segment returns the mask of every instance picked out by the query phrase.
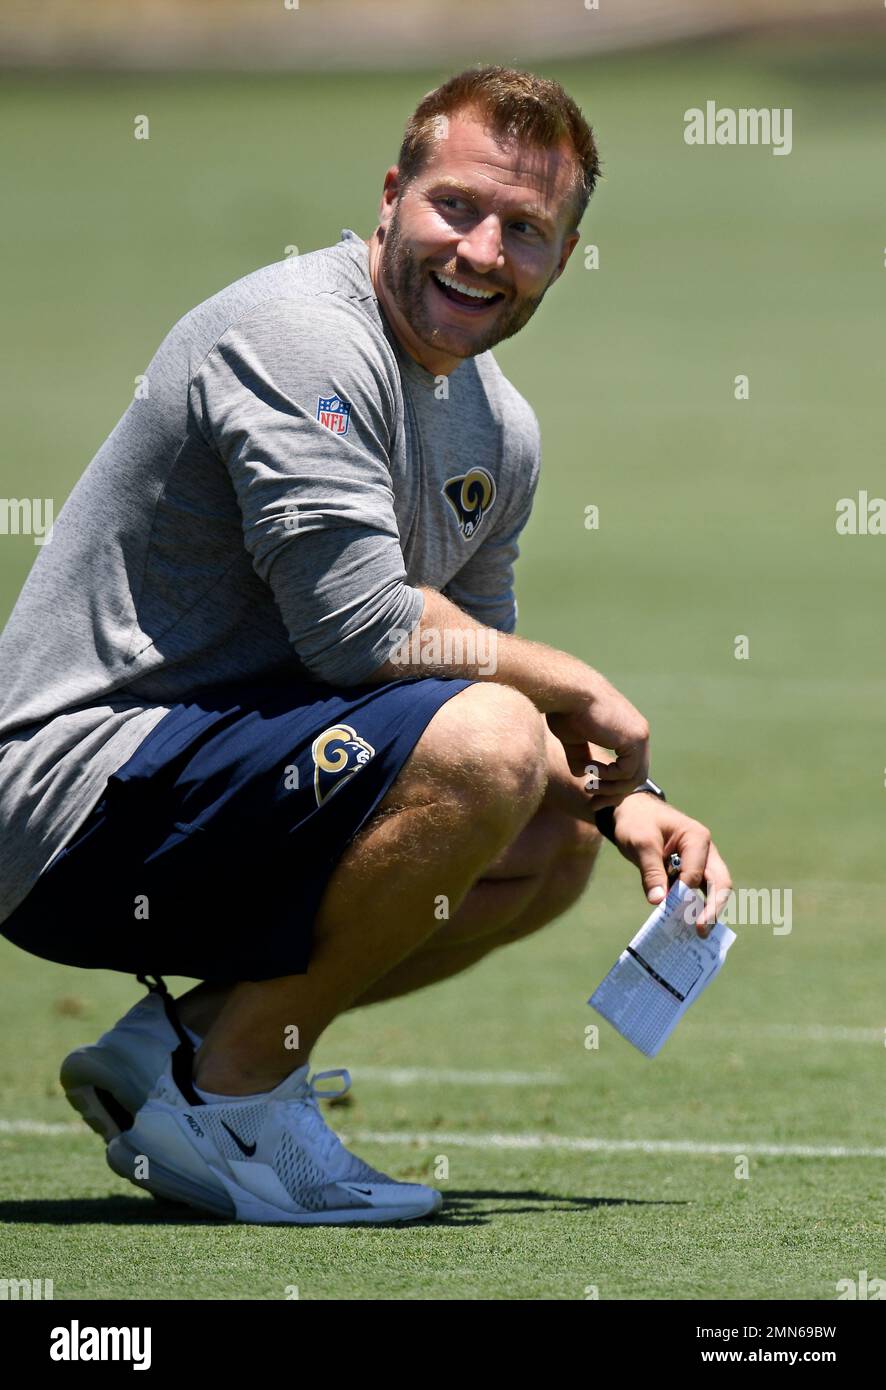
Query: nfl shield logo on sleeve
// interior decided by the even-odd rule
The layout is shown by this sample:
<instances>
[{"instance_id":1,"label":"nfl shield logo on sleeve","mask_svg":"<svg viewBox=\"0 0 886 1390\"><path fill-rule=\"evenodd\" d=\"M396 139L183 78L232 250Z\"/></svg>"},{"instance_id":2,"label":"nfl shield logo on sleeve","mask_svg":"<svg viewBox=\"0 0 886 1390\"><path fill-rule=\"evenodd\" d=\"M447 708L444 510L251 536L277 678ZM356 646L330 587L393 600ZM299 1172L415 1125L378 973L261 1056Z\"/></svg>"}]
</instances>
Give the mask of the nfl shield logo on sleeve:
<instances>
[{"instance_id":1,"label":"nfl shield logo on sleeve","mask_svg":"<svg viewBox=\"0 0 886 1390\"><path fill-rule=\"evenodd\" d=\"M327 398L318 397L317 418L320 423L338 435L345 435L348 431L351 406L336 393Z\"/></svg>"}]
</instances>

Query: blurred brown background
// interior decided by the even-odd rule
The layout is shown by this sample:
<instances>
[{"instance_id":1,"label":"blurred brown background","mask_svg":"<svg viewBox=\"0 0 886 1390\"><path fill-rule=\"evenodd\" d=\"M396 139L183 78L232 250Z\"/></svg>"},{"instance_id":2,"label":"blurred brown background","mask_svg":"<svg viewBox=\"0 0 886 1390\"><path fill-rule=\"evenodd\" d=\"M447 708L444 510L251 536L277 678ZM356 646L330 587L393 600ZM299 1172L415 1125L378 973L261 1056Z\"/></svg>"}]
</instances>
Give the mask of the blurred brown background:
<instances>
[{"instance_id":1,"label":"blurred brown background","mask_svg":"<svg viewBox=\"0 0 886 1390\"><path fill-rule=\"evenodd\" d=\"M873 26L882 18L872 3L859 0L597 0L598 9L588 0L517 0L503 8L500 0L339 0L140 0L135 4L112 0L8 0L0 9L0 65L7 67L169 68L306 69L318 70L392 68L429 60L469 62L495 51L498 61L574 57L607 50L754 31L797 30L808 35L834 24L845 34L848 25Z\"/></svg>"}]
</instances>

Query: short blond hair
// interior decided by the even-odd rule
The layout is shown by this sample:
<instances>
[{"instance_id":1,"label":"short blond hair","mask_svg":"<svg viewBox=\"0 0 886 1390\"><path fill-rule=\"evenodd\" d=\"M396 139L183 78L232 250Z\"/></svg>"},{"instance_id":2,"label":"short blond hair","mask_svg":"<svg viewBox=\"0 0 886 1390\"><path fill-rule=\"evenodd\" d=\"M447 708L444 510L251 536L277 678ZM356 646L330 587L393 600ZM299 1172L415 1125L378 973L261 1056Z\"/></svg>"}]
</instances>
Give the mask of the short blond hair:
<instances>
[{"instance_id":1,"label":"short blond hair","mask_svg":"<svg viewBox=\"0 0 886 1390\"><path fill-rule=\"evenodd\" d=\"M424 96L407 123L398 159L401 183L406 185L421 172L438 140L441 117L450 117L456 112L474 108L497 138L553 149L566 139L575 153L576 177L573 198L574 229L578 227L600 174L600 162L594 134L580 110L558 82L495 64L466 69Z\"/></svg>"}]
</instances>

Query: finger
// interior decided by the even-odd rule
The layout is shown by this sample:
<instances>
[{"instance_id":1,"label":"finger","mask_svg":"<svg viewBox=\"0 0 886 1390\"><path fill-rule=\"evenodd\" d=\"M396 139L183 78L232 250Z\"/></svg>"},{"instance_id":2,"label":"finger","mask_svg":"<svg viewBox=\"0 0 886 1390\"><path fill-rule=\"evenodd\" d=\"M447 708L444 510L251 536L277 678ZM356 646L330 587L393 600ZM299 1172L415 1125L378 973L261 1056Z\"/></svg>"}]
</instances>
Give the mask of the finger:
<instances>
[{"instance_id":1,"label":"finger","mask_svg":"<svg viewBox=\"0 0 886 1390\"><path fill-rule=\"evenodd\" d=\"M617 785L622 782L626 783L630 781L632 785L636 785L628 769L623 768L614 762L607 765L597 763L597 775L601 786Z\"/></svg>"},{"instance_id":2,"label":"finger","mask_svg":"<svg viewBox=\"0 0 886 1390\"><path fill-rule=\"evenodd\" d=\"M701 888L705 878L705 871L711 842L709 833L704 826L696 822L690 822L681 830L676 847L681 855L682 865L680 871L680 879L692 888Z\"/></svg>"},{"instance_id":3,"label":"finger","mask_svg":"<svg viewBox=\"0 0 886 1390\"><path fill-rule=\"evenodd\" d=\"M620 798L635 789L636 783L632 777L617 774L614 769L615 764L604 764L597 761L587 763L583 770L588 779L585 785L585 789L591 791L599 791L601 795L608 796L615 795Z\"/></svg>"},{"instance_id":4,"label":"finger","mask_svg":"<svg viewBox=\"0 0 886 1390\"><path fill-rule=\"evenodd\" d=\"M610 806L614 808L621 805L633 791L633 787L629 784L625 784L620 788L593 791L590 787L585 789L589 795L590 808L594 813Z\"/></svg>"},{"instance_id":5,"label":"finger","mask_svg":"<svg viewBox=\"0 0 886 1390\"><path fill-rule=\"evenodd\" d=\"M697 926L713 926L732 891L733 886L729 871L713 842L711 842L704 872L706 901L704 909L699 915Z\"/></svg>"},{"instance_id":6,"label":"finger","mask_svg":"<svg viewBox=\"0 0 886 1390\"><path fill-rule=\"evenodd\" d=\"M629 763L639 766L647 756L648 748L646 744L631 743L614 749L616 763L623 766Z\"/></svg>"},{"instance_id":7,"label":"finger","mask_svg":"<svg viewBox=\"0 0 886 1390\"><path fill-rule=\"evenodd\" d=\"M663 848L661 840L652 843L646 842L635 848L635 852L643 886L647 901L655 906L663 901L668 891L668 882L663 857Z\"/></svg>"},{"instance_id":8,"label":"finger","mask_svg":"<svg viewBox=\"0 0 886 1390\"><path fill-rule=\"evenodd\" d=\"M619 801L636 791L636 785L633 779L622 779L607 781L597 777L594 785L589 785L588 790L596 790L597 794L604 798L613 798Z\"/></svg>"},{"instance_id":9,"label":"finger","mask_svg":"<svg viewBox=\"0 0 886 1390\"><path fill-rule=\"evenodd\" d=\"M627 758L630 754L639 759L647 758L650 747L650 738L627 738L621 742L612 745L615 750L616 758Z\"/></svg>"},{"instance_id":10,"label":"finger","mask_svg":"<svg viewBox=\"0 0 886 1390\"><path fill-rule=\"evenodd\" d=\"M586 784L585 790L598 796L603 800L609 800L620 802L635 790L632 780L612 782L604 782L599 778L595 778Z\"/></svg>"},{"instance_id":11,"label":"finger","mask_svg":"<svg viewBox=\"0 0 886 1390\"><path fill-rule=\"evenodd\" d=\"M609 765L609 777L613 779L620 778L631 781L634 788L640 786L645 780L648 770L648 760L634 751L617 755L614 762Z\"/></svg>"},{"instance_id":12,"label":"finger","mask_svg":"<svg viewBox=\"0 0 886 1390\"><path fill-rule=\"evenodd\" d=\"M592 764L590 750L587 744L576 743L574 744L562 745L569 770L575 776L582 776Z\"/></svg>"}]
</instances>

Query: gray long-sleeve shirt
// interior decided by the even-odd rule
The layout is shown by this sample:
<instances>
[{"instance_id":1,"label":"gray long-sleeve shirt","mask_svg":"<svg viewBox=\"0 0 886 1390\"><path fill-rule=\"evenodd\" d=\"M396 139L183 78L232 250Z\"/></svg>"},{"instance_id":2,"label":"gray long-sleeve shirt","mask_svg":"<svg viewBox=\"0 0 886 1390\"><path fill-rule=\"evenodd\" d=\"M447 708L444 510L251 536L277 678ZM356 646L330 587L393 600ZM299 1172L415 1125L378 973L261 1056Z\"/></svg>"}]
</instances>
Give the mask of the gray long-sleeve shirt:
<instances>
[{"instance_id":1,"label":"gray long-sleeve shirt","mask_svg":"<svg viewBox=\"0 0 886 1390\"><path fill-rule=\"evenodd\" d=\"M103 793L106 782L172 706L203 685L283 673L345 686L365 680L391 653L391 633L411 631L422 614L421 585L441 590L478 620L506 632L514 627L513 563L538 476L540 448L537 418L488 353L464 361L447 379L432 376L399 347L373 295L366 242L347 228L336 245L261 268L186 313L160 345L131 404L73 488L31 570L0 640L0 923L10 915L54 855L73 837Z\"/></svg>"}]
</instances>

